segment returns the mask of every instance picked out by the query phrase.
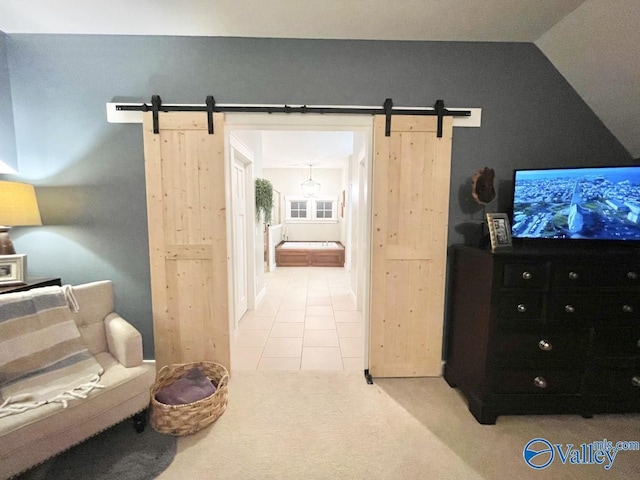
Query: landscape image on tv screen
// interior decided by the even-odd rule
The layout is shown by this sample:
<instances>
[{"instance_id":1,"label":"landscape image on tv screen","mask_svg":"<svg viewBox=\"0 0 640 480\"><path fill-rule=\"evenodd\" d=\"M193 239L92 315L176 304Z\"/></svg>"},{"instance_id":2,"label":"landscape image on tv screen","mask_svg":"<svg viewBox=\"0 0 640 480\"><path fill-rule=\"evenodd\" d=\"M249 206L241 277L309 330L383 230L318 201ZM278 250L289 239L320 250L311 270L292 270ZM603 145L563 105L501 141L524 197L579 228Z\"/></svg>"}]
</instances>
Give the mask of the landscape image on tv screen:
<instances>
[{"instance_id":1,"label":"landscape image on tv screen","mask_svg":"<svg viewBox=\"0 0 640 480\"><path fill-rule=\"evenodd\" d=\"M514 185L514 204L512 232L514 238L560 238L614 240L633 240L640 241L640 166L620 167L532 170L519 170L515 172Z\"/></svg>"}]
</instances>

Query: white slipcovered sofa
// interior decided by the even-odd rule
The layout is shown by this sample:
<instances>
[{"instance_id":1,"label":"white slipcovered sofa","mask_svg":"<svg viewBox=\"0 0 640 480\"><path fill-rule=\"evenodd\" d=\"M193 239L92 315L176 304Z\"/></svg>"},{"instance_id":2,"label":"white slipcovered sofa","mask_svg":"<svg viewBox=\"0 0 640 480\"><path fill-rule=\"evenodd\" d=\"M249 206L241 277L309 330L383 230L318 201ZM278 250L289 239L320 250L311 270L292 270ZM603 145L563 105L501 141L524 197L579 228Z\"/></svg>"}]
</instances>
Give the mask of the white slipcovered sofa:
<instances>
[{"instance_id":1,"label":"white slipcovered sofa","mask_svg":"<svg viewBox=\"0 0 640 480\"><path fill-rule=\"evenodd\" d=\"M146 410L150 400L150 388L155 379L155 365L143 363L141 335L134 327L114 312L114 296L112 282L100 281L72 287L71 291L79 308L72 315L84 342L104 371L99 380L100 388L95 388L83 398L69 400L65 409L62 403L50 403L19 413L0 418L0 478L9 478L51 457L125 419ZM0 296L0 303L7 300L8 295L20 295L11 293ZM139 422L137 428L145 428Z\"/></svg>"}]
</instances>

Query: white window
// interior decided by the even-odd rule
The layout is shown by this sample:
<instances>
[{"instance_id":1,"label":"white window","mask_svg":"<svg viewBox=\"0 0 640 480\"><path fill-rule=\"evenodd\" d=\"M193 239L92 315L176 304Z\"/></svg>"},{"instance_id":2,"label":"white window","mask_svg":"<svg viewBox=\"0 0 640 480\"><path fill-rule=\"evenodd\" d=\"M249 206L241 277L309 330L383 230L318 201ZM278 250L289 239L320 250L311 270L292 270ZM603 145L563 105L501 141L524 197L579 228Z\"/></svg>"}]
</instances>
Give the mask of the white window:
<instances>
[{"instance_id":1,"label":"white window","mask_svg":"<svg viewBox=\"0 0 640 480\"><path fill-rule=\"evenodd\" d=\"M317 219L333 219L333 211L335 202L327 200L319 200L315 202L316 207L315 211Z\"/></svg>"},{"instance_id":2,"label":"white window","mask_svg":"<svg viewBox=\"0 0 640 480\"><path fill-rule=\"evenodd\" d=\"M300 220L309 218L310 209L309 208L309 202L300 200L292 200L288 206L289 217L292 219L296 219Z\"/></svg>"},{"instance_id":3,"label":"white window","mask_svg":"<svg viewBox=\"0 0 640 480\"><path fill-rule=\"evenodd\" d=\"M308 198L287 196L285 197L286 209L286 221L293 223L297 222L306 223L337 223L337 197L324 197L313 199Z\"/></svg>"}]
</instances>

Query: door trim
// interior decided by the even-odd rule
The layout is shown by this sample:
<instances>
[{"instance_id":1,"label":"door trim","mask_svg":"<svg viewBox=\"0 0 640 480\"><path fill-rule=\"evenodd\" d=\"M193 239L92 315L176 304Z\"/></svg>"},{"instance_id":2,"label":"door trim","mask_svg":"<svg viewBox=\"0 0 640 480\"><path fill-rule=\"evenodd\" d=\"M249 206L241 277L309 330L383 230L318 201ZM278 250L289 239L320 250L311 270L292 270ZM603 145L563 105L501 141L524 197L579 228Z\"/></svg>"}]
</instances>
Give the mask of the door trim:
<instances>
[{"instance_id":1,"label":"door trim","mask_svg":"<svg viewBox=\"0 0 640 480\"><path fill-rule=\"evenodd\" d=\"M242 164L245 175L245 192L246 196L245 211L247 225L245 225L246 258L245 258L247 281L247 307L249 311L255 308L255 282L251 280L255 278L254 238L253 233L254 224L248 220L254 218L255 214L255 194L253 186L253 171L254 155L252 150L235 135L230 134L229 141L229 148L225 149L229 156L228 164L229 168L228 183L229 212L228 219L230 227L231 236L228 241L231 246L228 257L229 275L234 288L230 289L231 299L232 332L236 335L237 331L235 288L235 261L236 252L233 240L234 217L233 202L231 198L232 188L232 180L231 169L235 160Z\"/></svg>"}]
</instances>

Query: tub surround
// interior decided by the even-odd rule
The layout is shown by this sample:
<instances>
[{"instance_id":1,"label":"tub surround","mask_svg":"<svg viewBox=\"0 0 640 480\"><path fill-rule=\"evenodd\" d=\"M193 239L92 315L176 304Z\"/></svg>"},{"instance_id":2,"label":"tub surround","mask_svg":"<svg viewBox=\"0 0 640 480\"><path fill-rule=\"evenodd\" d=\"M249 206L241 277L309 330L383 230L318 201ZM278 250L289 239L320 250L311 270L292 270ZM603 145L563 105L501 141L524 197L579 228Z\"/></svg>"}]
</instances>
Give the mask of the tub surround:
<instances>
[{"instance_id":1,"label":"tub surround","mask_svg":"<svg viewBox=\"0 0 640 480\"><path fill-rule=\"evenodd\" d=\"M314 242L290 242L282 241L276 247L276 266L330 266L343 267L345 258L345 249L341 242L326 241Z\"/></svg>"}]
</instances>

